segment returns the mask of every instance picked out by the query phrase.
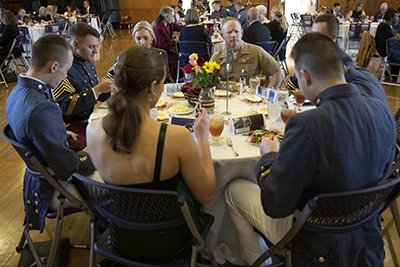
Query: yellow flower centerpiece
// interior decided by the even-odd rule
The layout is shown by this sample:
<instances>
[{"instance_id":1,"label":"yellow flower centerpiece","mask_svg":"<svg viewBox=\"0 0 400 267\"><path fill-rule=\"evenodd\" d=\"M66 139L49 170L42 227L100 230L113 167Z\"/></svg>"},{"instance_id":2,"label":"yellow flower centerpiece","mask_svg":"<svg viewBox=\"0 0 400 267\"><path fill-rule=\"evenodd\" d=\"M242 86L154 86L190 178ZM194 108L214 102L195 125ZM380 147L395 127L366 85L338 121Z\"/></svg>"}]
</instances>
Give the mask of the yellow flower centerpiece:
<instances>
[{"instance_id":1,"label":"yellow flower centerpiece","mask_svg":"<svg viewBox=\"0 0 400 267\"><path fill-rule=\"evenodd\" d=\"M201 107L206 108L209 113L213 113L215 102L214 97L214 93L212 88L219 84L220 80L219 75L220 69L220 65L215 62L206 62L202 57L198 57L197 53L194 53L189 56L189 63L182 70L187 74L191 74L192 85L194 89L198 84L201 88L201 91L199 95L199 100Z\"/></svg>"}]
</instances>

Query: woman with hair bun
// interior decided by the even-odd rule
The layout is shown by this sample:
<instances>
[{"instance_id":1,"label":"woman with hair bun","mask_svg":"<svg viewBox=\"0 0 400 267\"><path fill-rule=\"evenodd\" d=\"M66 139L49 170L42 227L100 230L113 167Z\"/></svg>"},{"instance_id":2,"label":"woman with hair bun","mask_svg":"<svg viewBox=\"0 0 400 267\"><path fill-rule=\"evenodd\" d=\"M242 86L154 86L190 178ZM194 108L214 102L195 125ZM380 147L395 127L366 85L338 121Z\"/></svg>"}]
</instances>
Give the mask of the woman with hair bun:
<instances>
[{"instance_id":1,"label":"woman with hair bun","mask_svg":"<svg viewBox=\"0 0 400 267\"><path fill-rule=\"evenodd\" d=\"M271 41L277 41L278 45L279 46L287 34L288 24L286 16L282 13L284 13L282 7L278 5L275 6L271 8L271 17L272 21L266 25L270 31L271 37ZM279 57L282 61L285 57L286 50L281 50L279 54Z\"/></svg>"},{"instance_id":2,"label":"woman with hair bun","mask_svg":"<svg viewBox=\"0 0 400 267\"><path fill-rule=\"evenodd\" d=\"M167 6L163 6L160 11L159 15L155 21L156 25L154 31L156 38L156 47L167 51L170 71L172 79L176 81L177 71L178 55L175 46L178 38L175 34L176 31L181 31L179 30L183 27L173 23L174 19L174 11L171 7Z\"/></svg>"},{"instance_id":3,"label":"woman with hair bun","mask_svg":"<svg viewBox=\"0 0 400 267\"><path fill-rule=\"evenodd\" d=\"M194 125L195 141L189 131L182 126L162 124L149 116L149 110L155 106L163 91L163 84L165 77L165 65L162 59L156 51L142 46L134 46L121 54L116 65L114 81L116 86L119 90L108 100L109 114L101 120L92 120L87 129L87 146L93 162L103 180L107 183L121 186L159 190L172 190L185 197L194 220L198 222L199 203L209 203L213 198L215 187L215 174L208 141L209 129L209 119L205 110L201 109ZM191 249L191 235L187 226L172 227L169 232L149 231L144 234L131 229L126 229L110 221L110 233L111 241L116 248L123 256L133 260L158 259L162 260L174 258Z\"/></svg>"}]
</instances>

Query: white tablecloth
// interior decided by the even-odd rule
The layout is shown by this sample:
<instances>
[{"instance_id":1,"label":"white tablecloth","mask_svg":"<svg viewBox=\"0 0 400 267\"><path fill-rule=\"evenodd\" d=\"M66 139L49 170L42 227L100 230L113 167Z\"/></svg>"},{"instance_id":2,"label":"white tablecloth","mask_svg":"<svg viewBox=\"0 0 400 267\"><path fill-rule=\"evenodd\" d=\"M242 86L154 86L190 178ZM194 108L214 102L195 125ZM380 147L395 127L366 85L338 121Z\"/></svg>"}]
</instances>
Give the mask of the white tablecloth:
<instances>
[{"instance_id":1,"label":"white tablecloth","mask_svg":"<svg viewBox=\"0 0 400 267\"><path fill-rule=\"evenodd\" d=\"M100 34L101 31L99 21L99 17L93 17L90 22L89 25L96 29ZM73 18L69 18L70 25L71 24L73 24L77 22L77 18L75 17L71 17Z\"/></svg>"},{"instance_id":2,"label":"white tablecloth","mask_svg":"<svg viewBox=\"0 0 400 267\"><path fill-rule=\"evenodd\" d=\"M346 50L347 46L347 41L350 24L351 23L348 22L340 24L339 33L339 37L342 37L338 39L340 46L343 50ZM373 22L370 27L370 29L369 31L371 35L375 37L376 31L379 24L380 23L377 23Z\"/></svg>"},{"instance_id":3,"label":"white tablecloth","mask_svg":"<svg viewBox=\"0 0 400 267\"><path fill-rule=\"evenodd\" d=\"M41 26L37 25L37 26L30 27L30 25L28 28L29 34L31 38L31 44L33 45L45 32L45 26Z\"/></svg>"},{"instance_id":4,"label":"white tablecloth","mask_svg":"<svg viewBox=\"0 0 400 267\"><path fill-rule=\"evenodd\" d=\"M219 146L211 146L211 152L214 164L216 179L216 188L214 198L211 203L203 205L203 211L214 216L215 220L206 239L207 244L213 252L216 259L219 264L223 264L227 260L236 265L247 265L240 255L240 249L239 240L235 229L230 217L224 196L224 189L228 183L237 178L244 178L256 183L256 179L254 175L253 170L260 157L259 147L247 141L248 137L240 134L236 135L230 134L226 124L222 136L225 137L231 137L235 148L240 157L234 157L230 147L227 146L225 140L223 145ZM224 119L251 114L253 111L257 111L266 106L266 103L252 104L242 101L247 95L240 96L236 95L228 101L228 110L233 113L228 116L224 115ZM215 112L222 112L226 110L226 98L216 98L215 105L216 103ZM175 105L187 105L186 99L179 99L162 96L161 100L166 101ZM94 111L91 117L98 118L107 114L107 110L103 108ZM278 127L284 128L284 124L279 117L277 123ZM193 113L182 117L194 117ZM266 119L267 126L272 122ZM313 107L302 107L306 110ZM168 112L164 109L163 112Z\"/></svg>"}]
</instances>

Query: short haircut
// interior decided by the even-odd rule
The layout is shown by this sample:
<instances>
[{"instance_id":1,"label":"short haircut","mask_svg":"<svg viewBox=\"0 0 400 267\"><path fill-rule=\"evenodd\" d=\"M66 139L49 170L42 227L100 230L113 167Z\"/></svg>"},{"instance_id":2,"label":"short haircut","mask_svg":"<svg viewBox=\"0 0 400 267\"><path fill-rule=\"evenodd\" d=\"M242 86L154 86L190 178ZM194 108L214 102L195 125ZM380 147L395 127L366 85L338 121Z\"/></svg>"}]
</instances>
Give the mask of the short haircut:
<instances>
[{"instance_id":1,"label":"short haircut","mask_svg":"<svg viewBox=\"0 0 400 267\"><path fill-rule=\"evenodd\" d=\"M216 0L212 2L212 5L216 4L220 5L223 3L219 0Z\"/></svg>"},{"instance_id":2,"label":"short haircut","mask_svg":"<svg viewBox=\"0 0 400 267\"><path fill-rule=\"evenodd\" d=\"M88 0L83 1L86 2L87 2L88 5L90 5L90 1Z\"/></svg>"},{"instance_id":3,"label":"short haircut","mask_svg":"<svg viewBox=\"0 0 400 267\"><path fill-rule=\"evenodd\" d=\"M239 1L237 1L236 4L237 6L244 7L245 6L243 2Z\"/></svg>"},{"instance_id":4,"label":"short haircut","mask_svg":"<svg viewBox=\"0 0 400 267\"><path fill-rule=\"evenodd\" d=\"M181 0L179 0L178 3L183 3L183 1Z\"/></svg>"},{"instance_id":5,"label":"short haircut","mask_svg":"<svg viewBox=\"0 0 400 267\"><path fill-rule=\"evenodd\" d=\"M199 20L199 13L196 9L192 9L192 8L187 10L184 20L186 25L191 24L198 24Z\"/></svg>"},{"instance_id":6,"label":"short haircut","mask_svg":"<svg viewBox=\"0 0 400 267\"><path fill-rule=\"evenodd\" d=\"M336 1L333 5L333 7L341 6L341 4L337 2Z\"/></svg>"},{"instance_id":7,"label":"short haircut","mask_svg":"<svg viewBox=\"0 0 400 267\"><path fill-rule=\"evenodd\" d=\"M293 58L295 65L295 69L299 72L301 70L305 70L319 79L324 80L328 77L343 77L343 66L340 48L334 43L330 37L316 32L306 34L296 42L291 53L291 57Z\"/></svg>"},{"instance_id":8,"label":"short haircut","mask_svg":"<svg viewBox=\"0 0 400 267\"><path fill-rule=\"evenodd\" d=\"M396 17L394 16L400 12L396 9L392 8L388 8L385 13L384 18L384 20L388 21L389 20L393 17Z\"/></svg>"},{"instance_id":9,"label":"short haircut","mask_svg":"<svg viewBox=\"0 0 400 267\"><path fill-rule=\"evenodd\" d=\"M42 68L49 62L55 61L59 63L62 68L67 62L68 55L68 51L72 51L72 47L64 37L57 34L52 33L48 33L39 38L32 46L32 68Z\"/></svg>"},{"instance_id":10,"label":"short haircut","mask_svg":"<svg viewBox=\"0 0 400 267\"><path fill-rule=\"evenodd\" d=\"M256 7L259 11L260 13L265 15L267 12L267 7L266 9L265 5L257 5Z\"/></svg>"},{"instance_id":11,"label":"short haircut","mask_svg":"<svg viewBox=\"0 0 400 267\"><path fill-rule=\"evenodd\" d=\"M97 38L100 38L100 35L98 31L86 23L82 22L78 22L71 27L70 36L70 40L71 42L77 39L85 38L89 35L93 36Z\"/></svg>"},{"instance_id":12,"label":"short haircut","mask_svg":"<svg viewBox=\"0 0 400 267\"><path fill-rule=\"evenodd\" d=\"M357 9L359 6L363 7L363 3L361 2L357 2L355 6L354 10L358 10Z\"/></svg>"},{"instance_id":13,"label":"short haircut","mask_svg":"<svg viewBox=\"0 0 400 267\"><path fill-rule=\"evenodd\" d=\"M12 11L8 10L5 11L7 12L2 13L2 20L5 25L17 25L17 22L16 17Z\"/></svg>"},{"instance_id":14,"label":"short haircut","mask_svg":"<svg viewBox=\"0 0 400 267\"><path fill-rule=\"evenodd\" d=\"M228 2L233 3L234 0L227 0Z\"/></svg>"},{"instance_id":15,"label":"short haircut","mask_svg":"<svg viewBox=\"0 0 400 267\"><path fill-rule=\"evenodd\" d=\"M326 22L327 28L328 33L331 35L335 34L338 35L339 33L339 22L337 18L332 14L322 14L324 15L317 16L314 21L314 23L319 23Z\"/></svg>"},{"instance_id":16,"label":"short haircut","mask_svg":"<svg viewBox=\"0 0 400 267\"><path fill-rule=\"evenodd\" d=\"M227 17L224 19L223 20L221 24L221 29L222 29L224 25L228 22L232 20L235 21L240 25L241 25L240 21L236 18L232 17Z\"/></svg>"}]
</instances>

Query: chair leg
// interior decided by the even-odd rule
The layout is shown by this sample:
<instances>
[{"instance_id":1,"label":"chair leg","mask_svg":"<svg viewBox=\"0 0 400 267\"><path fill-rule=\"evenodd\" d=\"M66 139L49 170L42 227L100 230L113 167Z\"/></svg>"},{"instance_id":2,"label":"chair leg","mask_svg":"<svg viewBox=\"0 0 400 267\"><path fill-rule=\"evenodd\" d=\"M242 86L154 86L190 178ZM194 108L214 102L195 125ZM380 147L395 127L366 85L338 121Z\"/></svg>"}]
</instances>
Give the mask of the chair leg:
<instances>
[{"instance_id":1,"label":"chair leg","mask_svg":"<svg viewBox=\"0 0 400 267\"><path fill-rule=\"evenodd\" d=\"M0 74L5 85L7 89L9 88L8 84L4 76L2 71L1 70L0 68Z\"/></svg>"},{"instance_id":2,"label":"chair leg","mask_svg":"<svg viewBox=\"0 0 400 267\"><path fill-rule=\"evenodd\" d=\"M94 267L95 266L96 258L96 254L94 250L94 244L97 239L97 233L96 229L97 225L96 222L96 218L92 217L91 222L91 239L90 254L90 258L89 265L90 267Z\"/></svg>"},{"instance_id":3,"label":"chair leg","mask_svg":"<svg viewBox=\"0 0 400 267\"><path fill-rule=\"evenodd\" d=\"M12 57L14 65L16 68L19 74L20 72L21 74L21 72L18 65L16 60L13 54Z\"/></svg>"},{"instance_id":4,"label":"chair leg","mask_svg":"<svg viewBox=\"0 0 400 267\"><path fill-rule=\"evenodd\" d=\"M36 263L37 267L43 267L42 263L41 262L39 257L34 249L33 242L31 238L27 229L25 229L24 232L25 237L31 252L31 253L33 256Z\"/></svg>"},{"instance_id":5,"label":"chair leg","mask_svg":"<svg viewBox=\"0 0 400 267\"><path fill-rule=\"evenodd\" d=\"M19 242L17 247L16 248L17 253L20 253L23 249L23 247L25 243L26 239L25 234L24 232L26 228L24 228L24 230L22 234Z\"/></svg>"},{"instance_id":6,"label":"chair leg","mask_svg":"<svg viewBox=\"0 0 400 267\"><path fill-rule=\"evenodd\" d=\"M51 267L53 266L55 259L60 239L63 221L64 213L64 207L65 199L59 199L59 202L57 214L57 220L52 243L49 255L47 265L45 266Z\"/></svg>"},{"instance_id":7,"label":"chair leg","mask_svg":"<svg viewBox=\"0 0 400 267\"><path fill-rule=\"evenodd\" d=\"M191 263L191 267L196 267L197 257L198 250L196 246L194 244L192 247Z\"/></svg>"},{"instance_id":8,"label":"chair leg","mask_svg":"<svg viewBox=\"0 0 400 267\"><path fill-rule=\"evenodd\" d=\"M390 207L391 212L392 212L396 227L399 236L400 238L400 218L399 211L396 200L394 200Z\"/></svg>"}]
</instances>

